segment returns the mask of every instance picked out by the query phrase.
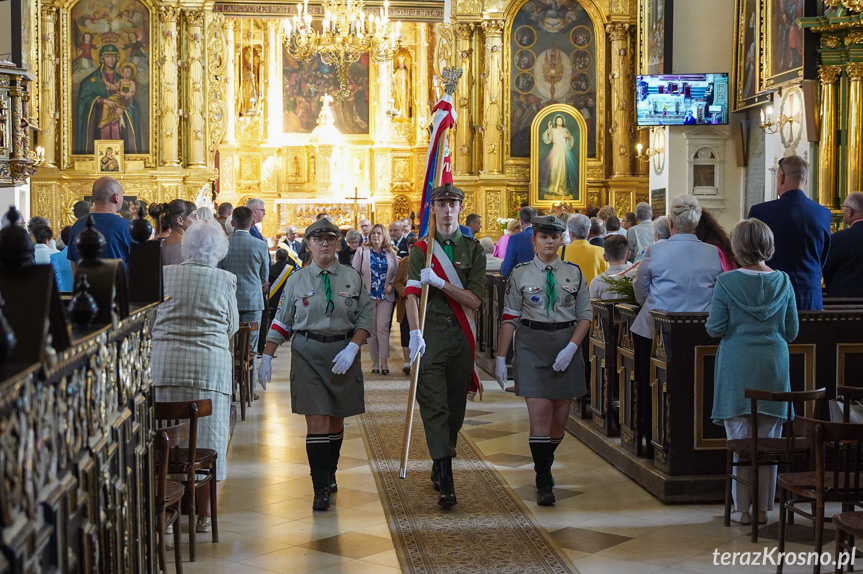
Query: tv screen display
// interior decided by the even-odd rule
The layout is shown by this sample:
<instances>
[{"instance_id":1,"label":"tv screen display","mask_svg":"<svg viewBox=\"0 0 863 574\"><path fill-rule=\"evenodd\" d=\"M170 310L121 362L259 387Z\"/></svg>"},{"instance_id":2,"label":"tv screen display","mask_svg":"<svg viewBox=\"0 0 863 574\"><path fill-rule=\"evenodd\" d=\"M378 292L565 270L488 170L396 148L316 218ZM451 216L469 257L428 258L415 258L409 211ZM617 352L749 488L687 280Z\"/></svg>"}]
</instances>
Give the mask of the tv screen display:
<instances>
[{"instance_id":1,"label":"tv screen display","mask_svg":"<svg viewBox=\"0 0 863 574\"><path fill-rule=\"evenodd\" d=\"M636 79L636 104L637 126L696 125L728 125L728 73L707 73L705 74L647 75L638 75Z\"/></svg>"}]
</instances>

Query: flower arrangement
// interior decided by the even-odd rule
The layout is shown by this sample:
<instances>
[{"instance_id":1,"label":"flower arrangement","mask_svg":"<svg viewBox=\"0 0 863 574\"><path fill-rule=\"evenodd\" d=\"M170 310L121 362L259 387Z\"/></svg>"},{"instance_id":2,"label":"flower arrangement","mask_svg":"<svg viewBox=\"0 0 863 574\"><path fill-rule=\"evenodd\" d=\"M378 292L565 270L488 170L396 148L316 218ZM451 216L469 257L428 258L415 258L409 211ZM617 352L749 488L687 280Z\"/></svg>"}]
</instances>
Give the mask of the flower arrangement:
<instances>
[{"instance_id":1,"label":"flower arrangement","mask_svg":"<svg viewBox=\"0 0 863 574\"><path fill-rule=\"evenodd\" d=\"M500 217L496 218L496 222L499 226L502 231L506 231L508 225L510 221L515 221L515 220L511 218L507 218Z\"/></svg>"},{"instance_id":2,"label":"flower arrangement","mask_svg":"<svg viewBox=\"0 0 863 574\"><path fill-rule=\"evenodd\" d=\"M632 277L621 274L603 277L608 286L608 290L619 297L610 301L617 303L627 303L634 304L637 302L635 296Z\"/></svg>"}]
</instances>

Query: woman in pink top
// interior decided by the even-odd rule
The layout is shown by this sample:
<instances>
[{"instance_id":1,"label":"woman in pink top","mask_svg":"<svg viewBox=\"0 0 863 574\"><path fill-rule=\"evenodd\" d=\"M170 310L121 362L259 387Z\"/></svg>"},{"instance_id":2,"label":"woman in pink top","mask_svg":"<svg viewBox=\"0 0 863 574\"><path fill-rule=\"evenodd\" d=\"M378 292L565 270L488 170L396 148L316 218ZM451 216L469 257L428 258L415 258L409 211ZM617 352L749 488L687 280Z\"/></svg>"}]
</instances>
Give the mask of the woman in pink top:
<instances>
[{"instance_id":1,"label":"woman in pink top","mask_svg":"<svg viewBox=\"0 0 863 574\"><path fill-rule=\"evenodd\" d=\"M492 253L493 256L504 260L508 242L511 235L519 231L520 226L518 220L512 218L507 224L507 228L504 235L499 239Z\"/></svg>"},{"instance_id":2,"label":"woman in pink top","mask_svg":"<svg viewBox=\"0 0 863 574\"><path fill-rule=\"evenodd\" d=\"M738 268L731 249L731 243L728 235L718 222L707 210L702 208L702 215L695 232L696 237L701 241L715 246L718 250L722 271L723 272L734 270Z\"/></svg>"}]
</instances>

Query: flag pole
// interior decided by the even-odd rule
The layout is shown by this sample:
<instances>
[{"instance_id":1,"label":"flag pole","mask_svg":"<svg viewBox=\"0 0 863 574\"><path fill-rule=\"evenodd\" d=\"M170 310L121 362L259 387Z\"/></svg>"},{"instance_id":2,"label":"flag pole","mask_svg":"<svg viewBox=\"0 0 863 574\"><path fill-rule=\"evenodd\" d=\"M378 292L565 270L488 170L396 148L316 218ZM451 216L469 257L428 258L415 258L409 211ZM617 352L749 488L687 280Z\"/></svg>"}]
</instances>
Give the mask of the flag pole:
<instances>
[{"instance_id":1,"label":"flag pole","mask_svg":"<svg viewBox=\"0 0 863 574\"><path fill-rule=\"evenodd\" d=\"M420 363L422 357L420 354L412 364L407 408L405 417L403 443L399 472L399 478L405 479L407 475L407 468L414 415ZM425 267L431 269L436 228L436 223L433 209L430 205L427 237L426 242L426 258ZM462 68L445 68L442 73L445 84L446 93L451 96L454 92L457 83L462 74ZM436 152L436 158L433 188L440 185L444 166L444 155L448 146L446 141L441 141ZM430 285L424 284L421 291L419 307L419 328L424 336L426 310ZM448 129L444 136L448 139ZM435 145L432 141L430 145Z\"/></svg>"}]
</instances>

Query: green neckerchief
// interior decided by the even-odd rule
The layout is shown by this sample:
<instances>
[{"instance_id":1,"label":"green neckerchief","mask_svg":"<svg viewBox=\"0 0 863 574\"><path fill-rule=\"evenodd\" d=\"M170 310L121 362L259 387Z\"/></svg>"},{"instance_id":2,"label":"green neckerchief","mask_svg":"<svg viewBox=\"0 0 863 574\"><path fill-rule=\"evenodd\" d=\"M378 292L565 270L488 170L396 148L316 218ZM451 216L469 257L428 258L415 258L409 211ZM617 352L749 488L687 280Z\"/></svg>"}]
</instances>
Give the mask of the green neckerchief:
<instances>
[{"instance_id":1,"label":"green neckerchief","mask_svg":"<svg viewBox=\"0 0 863 574\"><path fill-rule=\"evenodd\" d=\"M555 279L552 266L549 265L545 267L546 273L546 310L549 316L551 316L554 310L555 292Z\"/></svg>"},{"instance_id":2,"label":"green neckerchief","mask_svg":"<svg viewBox=\"0 0 863 574\"><path fill-rule=\"evenodd\" d=\"M326 310L326 315L329 317L334 309L334 304L332 298L332 292L329 278L330 270L322 270L323 280L326 297L327 301Z\"/></svg>"}]
</instances>

